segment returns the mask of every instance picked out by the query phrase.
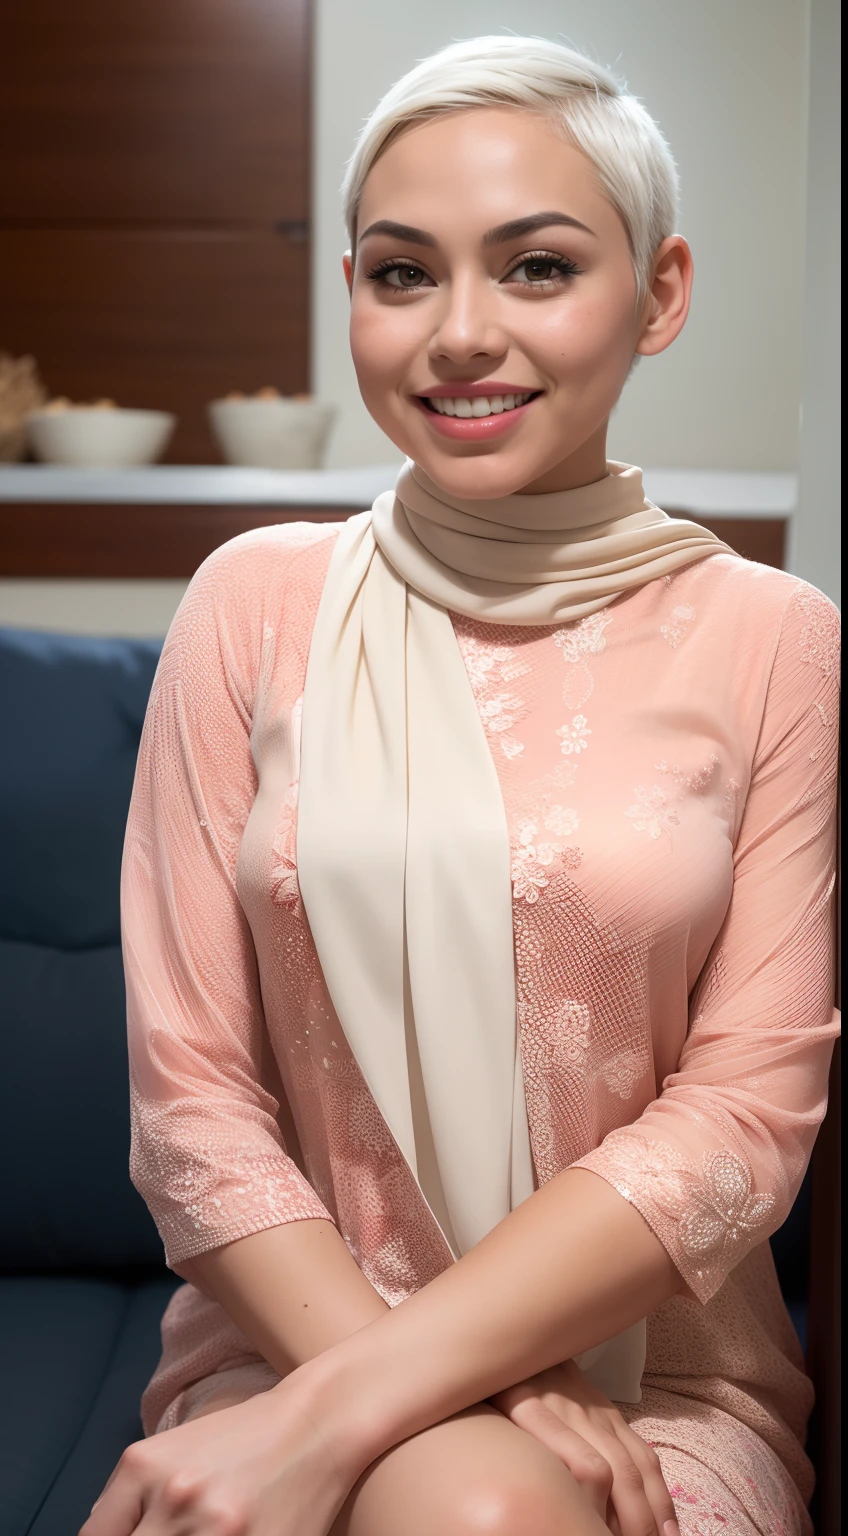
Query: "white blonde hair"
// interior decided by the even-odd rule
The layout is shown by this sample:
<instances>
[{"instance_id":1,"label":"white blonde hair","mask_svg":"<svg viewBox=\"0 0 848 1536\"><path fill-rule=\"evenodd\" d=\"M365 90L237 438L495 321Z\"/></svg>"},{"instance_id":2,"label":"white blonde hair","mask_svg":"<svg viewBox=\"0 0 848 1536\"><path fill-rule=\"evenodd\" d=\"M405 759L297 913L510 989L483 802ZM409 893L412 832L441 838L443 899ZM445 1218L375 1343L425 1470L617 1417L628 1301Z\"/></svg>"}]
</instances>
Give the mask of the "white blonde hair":
<instances>
[{"instance_id":1,"label":"white blonde hair","mask_svg":"<svg viewBox=\"0 0 848 1536\"><path fill-rule=\"evenodd\" d=\"M637 283L637 304L641 304L648 291L653 257L662 240L674 232L678 201L678 179L674 159L662 132L638 100L608 71L572 49L546 39L505 36L486 36L454 43L416 65L385 94L363 127L346 170L342 190L345 221L354 244L357 216L365 180L376 161L398 135L412 125L469 107L513 106L541 114L593 163L604 191L625 224Z\"/></svg>"}]
</instances>

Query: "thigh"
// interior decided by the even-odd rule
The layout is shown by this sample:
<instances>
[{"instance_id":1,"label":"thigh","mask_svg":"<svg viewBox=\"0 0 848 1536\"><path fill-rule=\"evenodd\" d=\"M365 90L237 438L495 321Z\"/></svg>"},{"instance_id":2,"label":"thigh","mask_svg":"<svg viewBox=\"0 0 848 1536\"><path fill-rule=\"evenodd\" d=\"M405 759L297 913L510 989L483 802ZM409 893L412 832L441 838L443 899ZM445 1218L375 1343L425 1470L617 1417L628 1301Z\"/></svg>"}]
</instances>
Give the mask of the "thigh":
<instances>
[{"instance_id":1,"label":"thigh","mask_svg":"<svg viewBox=\"0 0 848 1536\"><path fill-rule=\"evenodd\" d=\"M751 1426L713 1405L666 1390L644 1386L640 1406L621 1408L631 1427L657 1451L666 1483L673 1498L682 1536L712 1536L712 1532L740 1536L813 1536L812 1522L796 1484L786 1466Z\"/></svg>"}]
</instances>

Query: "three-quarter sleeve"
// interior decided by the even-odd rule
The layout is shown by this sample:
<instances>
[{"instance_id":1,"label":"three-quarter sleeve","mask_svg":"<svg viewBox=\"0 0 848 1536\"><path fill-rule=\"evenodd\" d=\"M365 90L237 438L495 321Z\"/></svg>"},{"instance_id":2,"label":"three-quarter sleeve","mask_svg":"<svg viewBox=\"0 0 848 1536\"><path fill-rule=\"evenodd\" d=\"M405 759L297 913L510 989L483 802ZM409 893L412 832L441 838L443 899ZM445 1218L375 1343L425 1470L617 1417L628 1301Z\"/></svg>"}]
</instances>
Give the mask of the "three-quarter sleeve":
<instances>
[{"instance_id":1,"label":"three-quarter sleeve","mask_svg":"<svg viewBox=\"0 0 848 1536\"><path fill-rule=\"evenodd\" d=\"M251 712L259 664L262 594L254 574L258 557L247 535L212 555L196 574L169 631L155 679L144 726L125 840L121 895L131 1092L131 1177L155 1218L170 1266L259 1230L303 1218L333 1219L285 1149L277 1121L278 1102L260 1080L266 1029L253 939L236 891L236 862L241 838L257 787L250 747Z\"/></svg>"},{"instance_id":2,"label":"three-quarter sleeve","mask_svg":"<svg viewBox=\"0 0 848 1536\"><path fill-rule=\"evenodd\" d=\"M725 918L690 998L688 1033L677 1069L664 1080L660 1094L633 1124L614 1131L594 1150L573 1165L599 1173L641 1212L669 1253L695 1298L707 1302L741 1258L782 1224L799 1189L826 1105L829 1064L840 1018L834 1007L834 923L839 695L839 614L819 590L798 580L784 608L744 810L734 852L732 896Z\"/></svg>"}]
</instances>

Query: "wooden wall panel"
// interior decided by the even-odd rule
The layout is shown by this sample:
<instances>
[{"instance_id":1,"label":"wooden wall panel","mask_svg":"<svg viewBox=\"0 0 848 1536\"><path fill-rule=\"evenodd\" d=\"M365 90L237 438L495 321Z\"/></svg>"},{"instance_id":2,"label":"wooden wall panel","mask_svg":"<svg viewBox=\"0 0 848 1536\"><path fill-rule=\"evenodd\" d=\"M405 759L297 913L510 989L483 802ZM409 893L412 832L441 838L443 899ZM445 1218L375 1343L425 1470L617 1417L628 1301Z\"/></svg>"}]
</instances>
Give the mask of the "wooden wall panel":
<instances>
[{"instance_id":1,"label":"wooden wall panel","mask_svg":"<svg viewBox=\"0 0 848 1536\"><path fill-rule=\"evenodd\" d=\"M780 569L784 568L786 549L787 521L784 517L762 518L752 518L743 516L714 518L666 508L670 515L688 517L713 532L739 554L748 559Z\"/></svg>"},{"instance_id":2,"label":"wooden wall panel","mask_svg":"<svg viewBox=\"0 0 848 1536\"><path fill-rule=\"evenodd\" d=\"M269 383L288 393L309 389L310 0L95 0L5 0L0 42L0 349L33 354L49 390L77 401L110 396L120 405L165 408L178 414L180 425L165 458L172 462L217 462L206 420L206 402L232 389L251 391Z\"/></svg>"},{"instance_id":3,"label":"wooden wall panel","mask_svg":"<svg viewBox=\"0 0 848 1536\"><path fill-rule=\"evenodd\" d=\"M309 97L308 44L309 0L140 0L5 0L0 41L0 218L5 222L247 222L305 221L309 214Z\"/></svg>"},{"instance_id":4,"label":"wooden wall panel","mask_svg":"<svg viewBox=\"0 0 848 1536\"><path fill-rule=\"evenodd\" d=\"M33 352L50 392L80 400L109 396L120 405L172 410L181 420L165 460L186 463L216 462L218 458L206 420L205 403L233 389L252 391L271 383L287 394L308 389L308 246L272 232L134 230L0 229L4 321L0 339L13 353Z\"/></svg>"},{"instance_id":5,"label":"wooden wall panel","mask_svg":"<svg viewBox=\"0 0 848 1536\"><path fill-rule=\"evenodd\" d=\"M294 521L344 521L351 508L164 505L0 504L0 577L26 577L189 578L208 554L229 539L252 528ZM785 534L784 521L759 519L715 520L700 517L696 520L715 529L730 546L763 564L780 565Z\"/></svg>"}]
</instances>

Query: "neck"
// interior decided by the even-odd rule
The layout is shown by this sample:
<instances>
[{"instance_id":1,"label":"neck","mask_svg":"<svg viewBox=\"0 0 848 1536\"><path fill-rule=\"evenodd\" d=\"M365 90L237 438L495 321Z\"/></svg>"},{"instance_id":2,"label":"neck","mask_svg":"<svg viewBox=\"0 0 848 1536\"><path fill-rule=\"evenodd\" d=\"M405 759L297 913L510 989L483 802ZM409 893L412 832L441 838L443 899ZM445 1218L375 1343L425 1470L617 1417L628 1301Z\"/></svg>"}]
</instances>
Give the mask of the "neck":
<instances>
[{"instance_id":1,"label":"neck","mask_svg":"<svg viewBox=\"0 0 848 1536\"><path fill-rule=\"evenodd\" d=\"M608 474L606 445L608 424L606 420L579 448L521 488L517 494L533 495L573 490L605 478Z\"/></svg>"}]
</instances>

